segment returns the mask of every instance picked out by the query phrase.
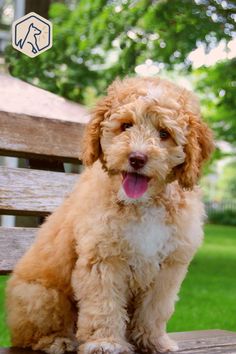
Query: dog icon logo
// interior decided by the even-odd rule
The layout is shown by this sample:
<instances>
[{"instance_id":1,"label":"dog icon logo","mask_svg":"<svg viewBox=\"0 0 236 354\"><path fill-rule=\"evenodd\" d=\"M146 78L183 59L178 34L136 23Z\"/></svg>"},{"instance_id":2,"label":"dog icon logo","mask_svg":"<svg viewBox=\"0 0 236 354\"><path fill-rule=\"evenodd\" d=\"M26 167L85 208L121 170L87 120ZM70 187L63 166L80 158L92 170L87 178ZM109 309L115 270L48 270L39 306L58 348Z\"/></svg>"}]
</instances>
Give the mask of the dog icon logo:
<instances>
[{"instance_id":1,"label":"dog icon logo","mask_svg":"<svg viewBox=\"0 0 236 354\"><path fill-rule=\"evenodd\" d=\"M37 36L41 34L42 32L40 29L34 26L34 23L31 23L27 32L24 39L20 39L17 44L21 49L23 49L25 45L29 44L32 48L32 53L36 54L39 50L37 42Z\"/></svg>"},{"instance_id":2,"label":"dog icon logo","mask_svg":"<svg viewBox=\"0 0 236 354\"><path fill-rule=\"evenodd\" d=\"M12 44L14 48L32 58L44 52L52 47L52 23L39 15L35 13L31 12L17 20L13 23L12 28Z\"/></svg>"}]
</instances>

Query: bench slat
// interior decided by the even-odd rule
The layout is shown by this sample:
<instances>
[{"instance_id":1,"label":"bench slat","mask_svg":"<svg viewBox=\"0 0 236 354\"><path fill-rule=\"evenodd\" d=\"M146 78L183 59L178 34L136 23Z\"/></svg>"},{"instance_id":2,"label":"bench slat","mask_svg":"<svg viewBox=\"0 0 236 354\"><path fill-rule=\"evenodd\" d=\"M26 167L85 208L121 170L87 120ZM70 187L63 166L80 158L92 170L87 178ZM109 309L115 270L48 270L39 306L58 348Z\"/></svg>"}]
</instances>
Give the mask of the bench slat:
<instances>
[{"instance_id":1,"label":"bench slat","mask_svg":"<svg viewBox=\"0 0 236 354\"><path fill-rule=\"evenodd\" d=\"M15 348L11 347L13 348L0 348L0 354L45 354L45 351L44 353L41 351L35 351L28 349ZM76 353L72 353L70 354L74 354Z\"/></svg>"},{"instance_id":2,"label":"bench slat","mask_svg":"<svg viewBox=\"0 0 236 354\"><path fill-rule=\"evenodd\" d=\"M9 75L0 73L0 111L30 115L30 116L43 117L50 119L57 119L65 121L84 122L88 119L88 111L86 107L75 102L66 99L53 93L32 85Z\"/></svg>"},{"instance_id":3,"label":"bench slat","mask_svg":"<svg viewBox=\"0 0 236 354\"><path fill-rule=\"evenodd\" d=\"M188 332L170 333L170 337L177 340L180 350L174 353L183 354L231 354L236 353L236 333L227 331L217 330L209 330L205 331L196 331ZM0 354L37 354L42 352L36 352L28 350L23 350L16 348L6 348L4 349L0 349ZM212 342L214 338L214 343Z\"/></svg>"},{"instance_id":4,"label":"bench slat","mask_svg":"<svg viewBox=\"0 0 236 354\"><path fill-rule=\"evenodd\" d=\"M0 354L45 354L45 352L39 351L35 351L28 349L17 348L11 347L13 348L0 348ZM69 353L72 354L77 354L75 353Z\"/></svg>"},{"instance_id":5,"label":"bench slat","mask_svg":"<svg viewBox=\"0 0 236 354\"><path fill-rule=\"evenodd\" d=\"M36 117L23 114L8 113L0 110L0 124L1 128L0 151L0 155L21 157L28 158L33 157L54 159L66 162L78 163L78 158L81 153L81 142L85 124L59 120L55 119L49 119L42 117Z\"/></svg>"},{"instance_id":6,"label":"bench slat","mask_svg":"<svg viewBox=\"0 0 236 354\"><path fill-rule=\"evenodd\" d=\"M73 174L25 169L4 167L0 166L0 212L3 214L26 215L33 215L44 216L51 212L61 203L63 199L71 190L75 182L80 177L76 174Z\"/></svg>"},{"instance_id":7,"label":"bench slat","mask_svg":"<svg viewBox=\"0 0 236 354\"><path fill-rule=\"evenodd\" d=\"M35 238L38 228L9 228L1 227L0 230L0 274L7 274L12 271L16 263L20 258L26 251L30 246Z\"/></svg>"},{"instance_id":8,"label":"bench slat","mask_svg":"<svg viewBox=\"0 0 236 354\"><path fill-rule=\"evenodd\" d=\"M171 338L175 340L183 342L187 340L202 341L209 339L215 338L216 339L228 336L230 336L235 339L236 333L236 332L229 331L225 330L216 329L210 330L195 330L187 332L175 332L171 333Z\"/></svg>"},{"instance_id":9,"label":"bench slat","mask_svg":"<svg viewBox=\"0 0 236 354\"><path fill-rule=\"evenodd\" d=\"M180 333L174 333L170 336L174 339L179 343L179 349L178 353L190 354L191 353L217 354L224 353L232 353L232 349L236 349L236 333L227 331L217 330L209 330L207 331L197 331L189 332L186 336L186 332Z\"/></svg>"}]
</instances>

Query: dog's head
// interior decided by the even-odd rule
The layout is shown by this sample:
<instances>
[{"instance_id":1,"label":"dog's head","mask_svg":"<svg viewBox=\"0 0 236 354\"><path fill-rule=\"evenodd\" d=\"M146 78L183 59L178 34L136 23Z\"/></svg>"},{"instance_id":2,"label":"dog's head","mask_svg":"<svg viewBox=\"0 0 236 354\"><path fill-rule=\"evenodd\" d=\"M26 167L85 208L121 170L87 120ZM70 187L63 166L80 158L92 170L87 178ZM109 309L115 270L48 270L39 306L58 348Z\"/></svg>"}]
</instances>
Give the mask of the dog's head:
<instances>
[{"instance_id":1,"label":"dog's head","mask_svg":"<svg viewBox=\"0 0 236 354\"><path fill-rule=\"evenodd\" d=\"M147 78L129 78L122 81L116 80L108 89L108 95L97 104L91 120L86 129L84 143L83 162L88 166L93 164L99 158L110 175L121 175L121 192L124 198L137 199L143 196L150 196L166 184L175 180L184 188L191 189L196 183L200 175L203 162L208 159L213 149L212 133L207 126L201 119L198 101L192 93L168 81L157 78L153 79Z\"/></svg>"}]
</instances>

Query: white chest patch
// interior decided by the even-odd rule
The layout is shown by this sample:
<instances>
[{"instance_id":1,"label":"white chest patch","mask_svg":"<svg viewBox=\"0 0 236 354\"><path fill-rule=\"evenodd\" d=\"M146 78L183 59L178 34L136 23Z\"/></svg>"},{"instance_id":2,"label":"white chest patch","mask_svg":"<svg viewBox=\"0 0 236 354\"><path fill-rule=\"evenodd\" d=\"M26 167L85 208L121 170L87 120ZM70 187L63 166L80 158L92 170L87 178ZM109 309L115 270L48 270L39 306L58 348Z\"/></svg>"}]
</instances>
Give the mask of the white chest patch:
<instances>
[{"instance_id":1,"label":"white chest patch","mask_svg":"<svg viewBox=\"0 0 236 354\"><path fill-rule=\"evenodd\" d=\"M165 225L165 209L162 207L151 207L147 208L143 208L143 214L142 219L138 222L133 222L126 225L124 232L124 236L129 243L132 249L137 253L146 259L149 259L154 257L156 262L160 263L172 252L176 249L177 245L177 241L174 237L174 225Z\"/></svg>"}]
</instances>

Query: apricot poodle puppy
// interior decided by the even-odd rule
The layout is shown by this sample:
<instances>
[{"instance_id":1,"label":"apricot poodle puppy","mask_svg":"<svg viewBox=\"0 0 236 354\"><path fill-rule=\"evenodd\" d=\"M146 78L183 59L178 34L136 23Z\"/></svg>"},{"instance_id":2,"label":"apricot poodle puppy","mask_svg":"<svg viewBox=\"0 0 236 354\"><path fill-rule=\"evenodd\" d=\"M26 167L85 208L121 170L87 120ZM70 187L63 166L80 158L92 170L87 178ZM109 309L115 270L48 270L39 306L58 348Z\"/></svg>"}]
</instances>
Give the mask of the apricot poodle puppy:
<instances>
[{"instance_id":1,"label":"apricot poodle puppy","mask_svg":"<svg viewBox=\"0 0 236 354\"><path fill-rule=\"evenodd\" d=\"M84 354L130 353L136 349L154 352L178 351L178 345L166 334L166 324L173 312L178 292L192 258L202 241L204 212L200 191L197 185L203 162L208 159L213 149L212 133L201 119L198 101L192 93L168 81L158 78L128 78L123 81L116 80L108 89L108 94L97 105L85 132L83 159L86 168L70 196L64 202L43 224L33 245L17 265L8 284L7 293L8 321L14 346L27 347L55 354L76 350Z\"/></svg>"}]
</instances>

